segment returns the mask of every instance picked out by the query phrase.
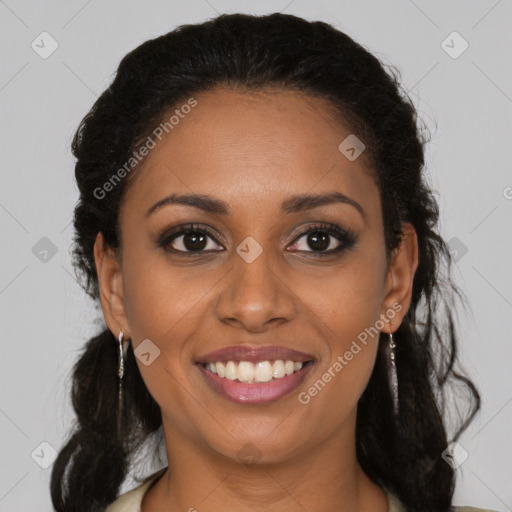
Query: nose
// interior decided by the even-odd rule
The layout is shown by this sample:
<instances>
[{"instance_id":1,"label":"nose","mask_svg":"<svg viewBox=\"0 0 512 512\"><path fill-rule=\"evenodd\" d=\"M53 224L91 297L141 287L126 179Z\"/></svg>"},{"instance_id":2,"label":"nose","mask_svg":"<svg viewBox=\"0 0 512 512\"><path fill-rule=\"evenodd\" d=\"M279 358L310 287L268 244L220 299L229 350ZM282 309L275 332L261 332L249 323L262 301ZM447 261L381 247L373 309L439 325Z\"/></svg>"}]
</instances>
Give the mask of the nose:
<instances>
[{"instance_id":1,"label":"nose","mask_svg":"<svg viewBox=\"0 0 512 512\"><path fill-rule=\"evenodd\" d=\"M270 250L265 250L253 261L249 263L237 254L233 257L234 268L228 273L226 281L216 304L216 313L219 320L225 323L240 327L247 331L254 332L265 332L271 324L278 325L289 321L297 314L298 304L285 276L280 274L277 263L272 264L272 256Z\"/></svg>"}]
</instances>

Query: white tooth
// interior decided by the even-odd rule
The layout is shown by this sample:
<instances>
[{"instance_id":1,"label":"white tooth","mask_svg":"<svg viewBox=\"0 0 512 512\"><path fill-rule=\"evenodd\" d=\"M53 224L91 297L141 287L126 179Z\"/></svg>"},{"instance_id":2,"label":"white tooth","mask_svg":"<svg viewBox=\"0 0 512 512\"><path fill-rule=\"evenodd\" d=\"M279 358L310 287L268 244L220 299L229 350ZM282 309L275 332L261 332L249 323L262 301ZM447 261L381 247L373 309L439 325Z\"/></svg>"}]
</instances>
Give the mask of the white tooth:
<instances>
[{"instance_id":1,"label":"white tooth","mask_svg":"<svg viewBox=\"0 0 512 512\"><path fill-rule=\"evenodd\" d=\"M285 368L284 361L282 360L276 360L272 366L273 366L273 377L276 378L281 378L285 376Z\"/></svg>"},{"instance_id":2,"label":"white tooth","mask_svg":"<svg viewBox=\"0 0 512 512\"><path fill-rule=\"evenodd\" d=\"M234 362L232 361L228 361L225 368L225 377L228 379L232 380L236 380L238 376L237 372L237 368Z\"/></svg>"},{"instance_id":3,"label":"white tooth","mask_svg":"<svg viewBox=\"0 0 512 512\"><path fill-rule=\"evenodd\" d=\"M238 366L238 379L242 382L250 383L254 381L255 371L253 362L241 361Z\"/></svg>"},{"instance_id":4,"label":"white tooth","mask_svg":"<svg viewBox=\"0 0 512 512\"><path fill-rule=\"evenodd\" d=\"M272 366L269 361L264 361L262 362L258 362L255 367L255 374L254 378L256 382L269 382L272 378L273 374L273 370Z\"/></svg>"},{"instance_id":5,"label":"white tooth","mask_svg":"<svg viewBox=\"0 0 512 512\"><path fill-rule=\"evenodd\" d=\"M215 363L215 364L217 372L220 377L225 377L225 368L223 363L221 362L220 362Z\"/></svg>"},{"instance_id":6,"label":"white tooth","mask_svg":"<svg viewBox=\"0 0 512 512\"><path fill-rule=\"evenodd\" d=\"M285 374L288 375L292 374L294 371L294 362L290 360L287 360L285 363Z\"/></svg>"},{"instance_id":7,"label":"white tooth","mask_svg":"<svg viewBox=\"0 0 512 512\"><path fill-rule=\"evenodd\" d=\"M211 363L207 363L206 368L220 376L218 377L227 378L233 381L237 379L241 382L250 383L259 382L261 383L284 377L286 375L290 375L304 366L304 362L295 362L291 360L275 360L273 364L268 361L260 361L256 364L246 361L241 361L238 363L234 361L229 361L225 364L221 362Z\"/></svg>"}]
</instances>

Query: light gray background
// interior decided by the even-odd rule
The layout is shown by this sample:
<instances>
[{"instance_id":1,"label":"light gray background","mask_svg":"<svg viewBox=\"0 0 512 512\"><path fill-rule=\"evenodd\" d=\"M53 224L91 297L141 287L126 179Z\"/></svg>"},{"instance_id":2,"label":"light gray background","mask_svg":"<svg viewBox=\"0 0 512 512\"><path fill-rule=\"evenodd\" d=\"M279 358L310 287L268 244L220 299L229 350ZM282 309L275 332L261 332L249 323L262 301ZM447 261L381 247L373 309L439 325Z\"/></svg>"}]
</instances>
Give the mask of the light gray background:
<instances>
[{"instance_id":1,"label":"light gray background","mask_svg":"<svg viewBox=\"0 0 512 512\"><path fill-rule=\"evenodd\" d=\"M0 73L1 151L0 225L2 236L0 295L2 347L0 401L0 512L52 511L48 488L51 466L43 470L35 461L51 463L52 448L60 449L73 419L69 398L69 373L81 347L96 328L93 321L100 316L76 283L70 263L71 226L72 212L77 196L69 146L76 127L97 96L109 84L122 56L145 40L165 33L182 23L199 22L222 12L266 13L280 11L333 23L387 62L396 64L401 71L404 89L408 91L433 134L427 155L430 179L439 196L442 213L441 233L459 250L455 277L470 301L471 311L460 319L463 364L483 394L483 410L459 442L470 455L459 469L454 503L490 507L500 511L512 510L511 460L512 387L511 383L512 275L510 271L512 198L511 156L512 68L510 64L512 4L510 0L468 1L314 1L237 2L228 0L152 1L72 1L0 0L0 41L4 52ZM43 60L30 46L44 30L50 33L60 46L51 56ZM440 45L455 30L470 44L467 50L455 60ZM46 256L33 248L44 236L51 240L58 252ZM456 50L461 48L460 41L447 40Z\"/></svg>"}]
</instances>

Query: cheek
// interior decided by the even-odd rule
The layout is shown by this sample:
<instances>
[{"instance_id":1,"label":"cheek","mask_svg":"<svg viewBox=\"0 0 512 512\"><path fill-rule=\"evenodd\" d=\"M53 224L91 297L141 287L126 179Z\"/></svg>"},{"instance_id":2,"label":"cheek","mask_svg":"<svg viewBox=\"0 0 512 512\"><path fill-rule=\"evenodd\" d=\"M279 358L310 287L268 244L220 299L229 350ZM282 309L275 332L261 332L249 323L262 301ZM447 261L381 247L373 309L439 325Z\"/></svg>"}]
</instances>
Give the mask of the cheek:
<instances>
[{"instance_id":1,"label":"cheek","mask_svg":"<svg viewBox=\"0 0 512 512\"><path fill-rule=\"evenodd\" d=\"M325 326L326 335L336 337L330 342L334 348L342 350L347 343L368 327L372 326L378 320L384 295L385 259L384 251L378 258L368 251L359 250L350 254L340 265L334 266L323 273L297 279L296 286L297 295L304 299L308 309L312 311L316 317L320 318Z\"/></svg>"},{"instance_id":2,"label":"cheek","mask_svg":"<svg viewBox=\"0 0 512 512\"><path fill-rule=\"evenodd\" d=\"M317 427L325 436L339 427L356 407L358 401L367 385L373 369L379 342L379 332L374 326L379 319L378 301L375 300L375 289L371 286L360 286L356 289L338 295L334 312L323 319L328 326L326 337L323 341L326 357L319 362L315 378L299 398L300 403L317 411L311 415L323 419Z\"/></svg>"},{"instance_id":3,"label":"cheek","mask_svg":"<svg viewBox=\"0 0 512 512\"><path fill-rule=\"evenodd\" d=\"M187 381L192 367L189 354L189 341L200 319L200 302L204 294L204 286L196 279L186 279L179 269L173 271L168 265L164 267L161 260L151 256L144 258L140 253L140 259L136 257L125 258L125 266L123 270L125 310L138 366L146 386L153 397L163 410L168 410L171 396L172 406L179 410L184 410L190 406L188 394L182 392L183 382ZM149 351L149 364L145 363L140 354ZM178 417L173 420L177 425L182 420Z\"/></svg>"},{"instance_id":4,"label":"cheek","mask_svg":"<svg viewBox=\"0 0 512 512\"><path fill-rule=\"evenodd\" d=\"M125 309L132 337L137 341L147 338L153 338L162 342L172 337L173 331L182 330L189 316L193 316L193 312L203 296L208 281L191 277L190 273L182 271L179 267L173 268L161 256L140 252L135 255L127 255L123 271L124 295Z\"/></svg>"},{"instance_id":5,"label":"cheek","mask_svg":"<svg viewBox=\"0 0 512 512\"><path fill-rule=\"evenodd\" d=\"M308 290L309 304L321 322L326 358L320 361L317 377L303 397L302 403L309 402L314 407L329 409L331 413L322 428L334 428L355 407L367 384L373 368L379 341L381 303L384 291L385 253L380 257L368 256L362 251L352 257L326 280L321 288L309 286Z\"/></svg>"},{"instance_id":6,"label":"cheek","mask_svg":"<svg viewBox=\"0 0 512 512\"><path fill-rule=\"evenodd\" d=\"M362 392L361 387L369 377L374 362L379 340L379 332L382 327L380 319L381 304L384 293L384 278L385 266L382 259L369 258L363 254L358 257L358 262L351 267L344 277L341 291L337 300L337 313L333 320L334 324L333 331L339 334L333 346L332 360L337 360L338 356L342 356L344 365L343 372L354 386Z\"/></svg>"}]
</instances>

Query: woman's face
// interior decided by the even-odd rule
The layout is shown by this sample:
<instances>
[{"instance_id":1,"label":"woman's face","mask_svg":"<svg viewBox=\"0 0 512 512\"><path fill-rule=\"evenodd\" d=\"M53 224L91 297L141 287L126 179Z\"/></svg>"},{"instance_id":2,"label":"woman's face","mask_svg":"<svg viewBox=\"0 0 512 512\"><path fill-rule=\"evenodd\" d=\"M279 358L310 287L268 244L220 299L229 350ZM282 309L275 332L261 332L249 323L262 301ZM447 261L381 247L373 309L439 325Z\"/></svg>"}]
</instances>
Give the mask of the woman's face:
<instances>
[{"instance_id":1,"label":"woman's face","mask_svg":"<svg viewBox=\"0 0 512 512\"><path fill-rule=\"evenodd\" d=\"M356 407L372 372L378 344L377 330L396 330L408 307L415 264L414 243L404 247L387 267L379 191L366 166L365 152L357 158L338 147L352 132L328 115L324 102L293 91L247 94L222 89L196 95L197 103L149 153L141 169L137 169L120 209L122 264L95 244L105 318L116 337L120 329L132 340L141 374L149 391L161 408L167 442L188 442L231 459L246 457L276 462L298 456L335 436L353 436ZM272 346L304 352L304 357L290 355L290 360L312 360L298 376L287 375L265 383L253 382L250 365L246 384L218 375L199 364L210 351L237 346L258 348ZM259 380L268 379L268 373L283 375L280 363L272 365L274 359L288 360L288 355L269 352L255 366ZM207 210L188 204L164 200L172 195L208 197L201 204L215 207ZM214 356L211 362L233 360L229 371L243 371L237 366L243 355ZM194 223L192 234L173 233L176 228ZM336 195L338 199L313 201L303 196Z\"/></svg>"}]
</instances>

